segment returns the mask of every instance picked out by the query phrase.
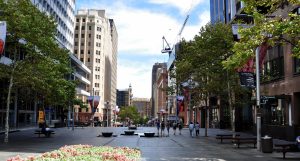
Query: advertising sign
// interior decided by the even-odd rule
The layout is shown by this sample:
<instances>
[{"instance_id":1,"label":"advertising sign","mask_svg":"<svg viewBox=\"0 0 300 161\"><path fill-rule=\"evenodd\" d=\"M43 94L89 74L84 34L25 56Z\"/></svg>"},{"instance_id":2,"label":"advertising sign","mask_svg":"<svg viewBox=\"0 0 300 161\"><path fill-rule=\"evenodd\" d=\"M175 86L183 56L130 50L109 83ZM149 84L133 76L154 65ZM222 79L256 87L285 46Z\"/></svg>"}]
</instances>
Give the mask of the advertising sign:
<instances>
[{"instance_id":1,"label":"advertising sign","mask_svg":"<svg viewBox=\"0 0 300 161\"><path fill-rule=\"evenodd\" d=\"M3 54L5 45L6 33L6 22L4 21L0 21L0 56Z\"/></svg>"},{"instance_id":2,"label":"advertising sign","mask_svg":"<svg viewBox=\"0 0 300 161\"><path fill-rule=\"evenodd\" d=\"M44 123L45 121L45 115L43 110L39 110L38 115L38 123Z\"/></svg>"}]
</instances>

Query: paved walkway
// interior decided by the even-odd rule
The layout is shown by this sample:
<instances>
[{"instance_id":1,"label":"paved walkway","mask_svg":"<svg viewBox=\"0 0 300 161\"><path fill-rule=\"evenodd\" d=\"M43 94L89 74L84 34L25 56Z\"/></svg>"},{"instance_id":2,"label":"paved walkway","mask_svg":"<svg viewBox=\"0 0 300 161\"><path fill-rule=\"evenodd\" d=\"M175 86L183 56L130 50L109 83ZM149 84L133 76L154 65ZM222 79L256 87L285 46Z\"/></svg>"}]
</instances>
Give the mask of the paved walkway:
<instances>
[{"instance_id":1,"label":"paved walkway","mask_svg":"<svg viewBox=\"0 0 300 161\"><path fill-rule=\"evenodd\" d=\"M116 128L109 128L97 127L93 128L89 127L82 128L78 127L73 131L67 128L62 128L54 129L56 134L49 138L41 137L40 138L34 134L34 129L21 130L20 132L10 133L9 143L5 144L3 142L4 135L0 135L0 160L5 160L12 156L20 155L23 156L37 155L49 151L57 149L62 146L66 145L83 144L89 144L97 146L101 146L105 145L112 146L126 146L135 148L139 148L142 152L142 160L153 161L159 160L182 161L190 161L194 160L207 161L265 161L282 160L282 153L263 153L253 149L251 144L241 145L241 148L237 148L227 140L226 143L220 144L220 141L215 139L215 135L219 133L227 133L227 130L213 129L209 129L208 133L209 137L204 137L204 129L200 129L200 137L190 137L188 129L183 129L182 135L174 135L172 129L170 129L170 137L158 137L150 138L140 137L136 135L132 136L119 135L128 129L122 127ZM157 132L155 128L149 127L139 127L136 131L137 133L148 132ZM300 160L300 153L287 153L287 160ZM107 132L112 131L118 136L108 138L100 137L96 137L103 132Z\"/></svg>"}]
</instances>

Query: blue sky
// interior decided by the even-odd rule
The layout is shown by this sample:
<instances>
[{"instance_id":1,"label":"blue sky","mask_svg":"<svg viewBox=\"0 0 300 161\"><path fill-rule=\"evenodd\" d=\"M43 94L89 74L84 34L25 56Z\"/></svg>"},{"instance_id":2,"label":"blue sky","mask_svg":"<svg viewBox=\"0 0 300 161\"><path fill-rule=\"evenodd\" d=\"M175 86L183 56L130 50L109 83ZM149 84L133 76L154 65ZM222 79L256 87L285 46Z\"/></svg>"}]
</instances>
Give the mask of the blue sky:
<instances>
[{"instance_id":1,"label":"blue sky","mask_svg":"<svg viewBox=\"0 0 300 161\"><path fill-rule=\"evenodd\" d=\"M209 0L76 0L76 9L102 9L106 10L106 16L113 19L116 25L119 39L118 42L118 72L117 89L127 89L130 83L133 88L133 96L141 98L151 98L151 77L152 65L157 62L166 62L168 59L168 54L161 54L162 44L162 37L165 36L169 43L173 44L178 41L178 33L188 13L190 17L182 33L181 37L190 40L197 34L202 26L209 22L210 18L209 11Z\"/></svg>"}]
</instances>

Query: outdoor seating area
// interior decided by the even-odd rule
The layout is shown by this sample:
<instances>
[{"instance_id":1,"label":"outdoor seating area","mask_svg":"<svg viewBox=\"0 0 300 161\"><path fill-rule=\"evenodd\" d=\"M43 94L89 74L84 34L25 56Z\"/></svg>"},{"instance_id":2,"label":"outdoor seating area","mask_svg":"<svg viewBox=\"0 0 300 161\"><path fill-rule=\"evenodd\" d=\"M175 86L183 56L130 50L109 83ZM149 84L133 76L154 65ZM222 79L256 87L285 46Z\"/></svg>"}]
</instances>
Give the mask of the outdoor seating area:
<instances>
[{"instance_id":1,"label":"outdoor seating area","mask_svg":"<svg viewBox=\"0 0 300 161\"><path fill-rule=\"evenodd\" d=\"M297 147L295 143L289 142L280 142L278 143L274 143L274 151L277 152L281 153L281 151L283 155L283 159L287 158L286 157L286 153L289 152L300 152L300 151Z\"/></svg>"},{"instance_id":2,"label":"outdoor seating area","mask_svg":"<svg viewBox=\"0 0 300 161\"><path fill-rule=\"evenodd\" d=\"M41 134L44 134L46 138L47 137L51 137L51 135L55 134L55 131L53 130L47 130L43 131L40 129L36 129L38 130L34 130L36 131L33 133L38 135L39 138Z\"/></svg>"},{"instance_id":3,"label":"outdoor seating area","mask_svg":"<svg viewBox=\"0 0 300 161\"><path fill-rule=\"evenodd\" d=\"M240 134L217 134L216 137L217 140L220 140L221 145L223 142L223 140L230 140L231 142L232 143L237 145L237 148L240 148L240 145L243 144L253 144L254 149L256 146L257 141L256 137L248 137L242 136L241 138Z\"/></svg>"}]
</instances>

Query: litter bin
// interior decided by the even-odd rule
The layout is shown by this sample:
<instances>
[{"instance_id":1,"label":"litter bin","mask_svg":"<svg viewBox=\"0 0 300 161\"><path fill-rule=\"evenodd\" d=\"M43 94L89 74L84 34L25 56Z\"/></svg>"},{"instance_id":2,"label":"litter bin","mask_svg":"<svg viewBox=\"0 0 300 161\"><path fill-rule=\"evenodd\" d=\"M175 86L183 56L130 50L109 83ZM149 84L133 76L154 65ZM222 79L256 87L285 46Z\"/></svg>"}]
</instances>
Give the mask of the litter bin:
<instances>
[{"instance_id":1,"label":"litter bin","mask_svg":"<svg viewBox=\"0 0 300 161\"><path fill-rule=\"evenodd\" d=\"M263 153L272 153L273 151L273 141L272 137L266 136L265 136L261 138L261 148Z\"/></svg>"}]
</instances>

